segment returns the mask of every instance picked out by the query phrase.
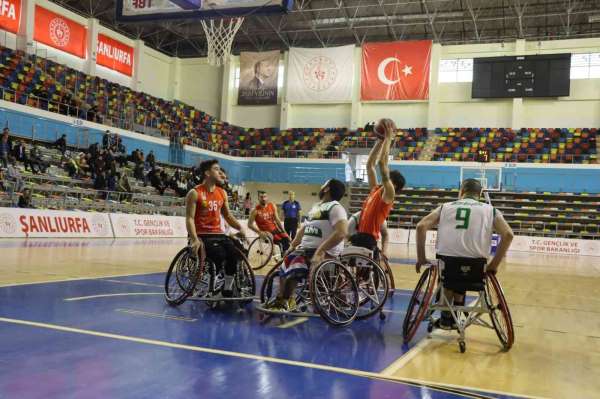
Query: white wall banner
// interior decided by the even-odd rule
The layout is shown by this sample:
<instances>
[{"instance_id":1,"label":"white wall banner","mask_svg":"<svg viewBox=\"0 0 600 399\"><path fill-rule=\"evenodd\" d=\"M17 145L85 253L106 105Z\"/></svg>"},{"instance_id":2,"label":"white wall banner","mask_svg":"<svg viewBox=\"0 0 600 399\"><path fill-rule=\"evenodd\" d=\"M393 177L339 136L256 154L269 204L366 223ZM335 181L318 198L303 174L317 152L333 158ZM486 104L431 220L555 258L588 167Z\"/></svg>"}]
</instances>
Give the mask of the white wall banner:
<instances>
[{"instance_id":1,"label":"white wall banner","mask_svg":"<svg viewBox=\"0 0 600 399\"><path fill-rule=\"evenodd\" d=\"M389 236L389 242L395 244L408 244L409 240L410 230L406 229L388 229Z\"/></svg>"},{"instance_id":2,"label":"white wall banner","mask_svg":"<svg viewBox=\"0 0 600 399\"><path fill-rule=\"evenodd\" d=\"M436 246L437 238L437 231L427 231L426 242L426 246ZM410 230L409 244L413 244L416 245L416 230Z\"/></svg>"},{"instance_id":3,"label":"white wall banner","mask_svg":"<svg viewBox=\"0 0 600 399\"><path fill-rule=\"evenodd\" d=\"M18 208L0 208L0 238L21 238L57 237L64 238L112 238L113 234L108 214L84 212L26 209Z\"/></svg>"},{"instance_id":4,"label":"white wall banner","mask_svg":"<svg viewBox=\"0 0 600 399\"><path fill-rule=\"evenodd\" d=\"M549 238L522 236L515 236L513 241L510 247L510 251L519 251L558 255L600 256L600 240L586 240L558 238Z\"/></svg>"},{"instance_id":5,"label":"white wall banner","mask_svg":"<svg viewBox=\"0 0 600 399\"><path fill-rule=\"evenodd\" d=\"M286 89L287 102L294 103L339 102L351 102L354 76L354 45L338 47L322 48L290 48L288 66L287 91Z\"/></svg>"},{"instance_id":6,"label":"white wall banner","mask_svg":"<svg viewBox=\"0 0 600 399\"><path fill-rule=\"evenodd\" d=\"M112 223L115 238L187 238L187 233L184 217L178 216L150 215L126 214L116 214L112 213L110 216Z\"/></svg>"}]
</instances>

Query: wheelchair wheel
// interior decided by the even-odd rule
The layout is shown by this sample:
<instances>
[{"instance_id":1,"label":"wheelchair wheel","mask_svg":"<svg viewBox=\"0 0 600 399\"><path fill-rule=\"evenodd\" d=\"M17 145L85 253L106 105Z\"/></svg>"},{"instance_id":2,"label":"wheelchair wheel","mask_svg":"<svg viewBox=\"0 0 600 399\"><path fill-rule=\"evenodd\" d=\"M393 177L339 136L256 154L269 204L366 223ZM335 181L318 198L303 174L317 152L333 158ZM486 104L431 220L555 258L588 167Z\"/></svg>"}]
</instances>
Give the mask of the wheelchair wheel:
<instances>
[{"instance_id":1,"label":"wheelchair wheel","mask_svg":"<svg viewBox=\"0 0 600 399\"><path fill-rule=\"evenodd\" d=\"M411 297L403 323L403 335L405 344L411 341L414 336L428 309L432 298L436 283L438 267L432 265L424 270Z\"/></svg>"},{"instance_id":2,"label":"wheelchair wheel","mask_svg":"<svg viewBox=\"0 0 600 399\"><path fill-rule=\"evenodd\" d=\"M247 259L245 255L240 251L240 255L241 259L238 263L238 269L236 277L236 283L239 297L248 298L248 299L241 302L242 305L246 305L252 302L256 293L256 286L255 277Z\"/></svg>"},{"instance_id":3,"label":"wheelchair wheel","mask_svg":"<svg viewBox=\"0 0 600 399\"><path fill-rule=\"evenodd\" d=\"M384 255L380 254L381 260L380 264L383 269L388 280L388 288L390 292L390 296L393 296L394 293L396 288L392 270L391 269L388 258Z\"/></svg>"},{"instance_id":4,"label":"wheelchair wheel","mask_svg":"<svg viewBox=\"0 0 600 399\"><path fill-rule=\"evenodd\" d=\"M354 254L351 254L341 257L340 261L354 274L358 288L359 300L359 307L357 315L357 319L364 319L369 317L381 310L385 303L389 293L387 276L381 266L373 260L365 256Z\"/></svg>"},{"instance_id":5,"label":"wheelchair wheel","mask_svg":"<svg viewBox=\"0 0 600 399\"><path fill-rule=\"evenodd\" d=\"M248 248L248 253L247 257L250 265L253 270L258 270L262 268L268 264L273 254L274 244L270 238L266 238L256 237L251 243Z\"/></svg>"},{"instance_id":6,"label":"wheelchair wheel","mask_svg":"<svg viewBox=\"0 0 600 399\"><path fill-rule=\"evenodd\" d=\"M359 306L359 300L358 289L355 278L348 268L338 261L334 260L327 260L315 267L311 272L309 276L309 282L311 298L316 311L330 324L336 326L344 326L350 324L356 317Z\"/></svg>"},{"instance_id":7,"label":"wheelchair wheel","mask_svg":"<svg viewBox=\"0 0 600 399\"><path fill-rule=\"evenodd\" d=\"M509 351L514 342L514 328L511 315L501 286L495 275L491 274L487 274L485 289L485 298L487 305L490 309L490 317L497 335L505 351Z\"/></svg>"},{"instance_id":8,"label":"wheelchair wheel","mask_svg":"<svg viewBox=\"0 0 600 399\"><path fill-rule=\"evenodd\" d=\"M181 250L174 258L167 272L165 280L165 298L168 304L174 306L180 305L186 300L188 296L193 294L194 289L202 273L200 261L197 256L191 254L190 248L186 247Z\"/></svg>"}]
</instances>

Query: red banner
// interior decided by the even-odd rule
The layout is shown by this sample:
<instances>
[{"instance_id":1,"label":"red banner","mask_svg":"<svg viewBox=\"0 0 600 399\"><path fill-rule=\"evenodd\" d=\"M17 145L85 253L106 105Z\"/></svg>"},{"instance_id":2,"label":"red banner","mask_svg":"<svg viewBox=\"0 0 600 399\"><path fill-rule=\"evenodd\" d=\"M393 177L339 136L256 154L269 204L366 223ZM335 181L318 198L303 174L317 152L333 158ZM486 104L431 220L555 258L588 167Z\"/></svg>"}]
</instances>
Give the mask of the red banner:
<instances>
[{"instance_id":1,"label":"red banner","mask_svg":"<svg viewBox=\"0 0 600 399\"><path fill-rule=\"evenodd\" d=\"M19 29L19 25L21 12L21 0L0 0L0 29L2 29L13 33L17 33Z\"/></svg>"},{"instance_id":2,"label":"red banner","mask_svg":"<svg viewBox=\"0 0 600 399\"><path fill-rule=\"evenodd\" d=\"M422 100L428 98L429 90L429 77L431 48L432 42L428 40L421 41L403 41L380 43L368 43L363 46L362 66L361 95L361 100Z\"/></svg>"},{"instance_id":3,"label":"red banner","mask_svg":"<svg viewBox=\"0 0 600 399\"><path fill-rule=\"evenodd\" d=\"M132 76L134 57L134 51L133 47L128 46L114 39L102 34L98 34L97 57L97 64L104 66L124 74L128 76Z\"/></svg>"},{"instance_id":4,"label":"red banner","mask_svg":"<svg viewBox=\"0 0 600 399\"><path fill-rule=\"evenodd\" d=\"M39 42L82 58L86 58L86 38L87 32L86 28L82 25L60 15L36 5L35 12L35 19L34 40Z\"/></svg>"}]
</instances>

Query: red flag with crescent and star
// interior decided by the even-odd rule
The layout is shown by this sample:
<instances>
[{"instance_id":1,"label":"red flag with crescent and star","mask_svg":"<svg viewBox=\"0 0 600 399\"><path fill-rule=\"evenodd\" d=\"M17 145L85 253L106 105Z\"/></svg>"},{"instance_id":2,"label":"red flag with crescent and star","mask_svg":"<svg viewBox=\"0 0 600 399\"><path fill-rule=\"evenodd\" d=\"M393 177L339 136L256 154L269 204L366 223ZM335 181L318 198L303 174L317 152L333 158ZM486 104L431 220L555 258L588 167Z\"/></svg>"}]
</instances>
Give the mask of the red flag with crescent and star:
<instances>
[{"instance_id":1,"label":"red flag with crescent and star","mask_svg":"<svg viewBox=\"0 0 600 399\"><path fill-rule=\"evenodd\" d=\"M420 41L403 41L363 44L362 58L361 100L365 101L374 100L421 100L428 99L429 91L429 81L430 63L432 42L428 40Z\"/></svg>"}]
</instances>

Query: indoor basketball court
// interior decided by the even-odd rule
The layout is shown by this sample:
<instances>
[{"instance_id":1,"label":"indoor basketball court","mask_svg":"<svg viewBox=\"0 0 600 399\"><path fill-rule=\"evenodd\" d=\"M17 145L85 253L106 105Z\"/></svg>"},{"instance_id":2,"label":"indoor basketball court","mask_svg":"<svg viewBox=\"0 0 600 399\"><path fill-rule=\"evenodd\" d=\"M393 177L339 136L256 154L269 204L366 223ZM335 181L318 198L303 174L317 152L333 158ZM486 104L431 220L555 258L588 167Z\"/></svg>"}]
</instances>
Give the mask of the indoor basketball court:
<instances>
[{"instance_id":1,"label":"indoor basketball court","mask_svg":"<svg viewBox=\"0 0 600 399\"><path fill-rule=\"evenodd\" d=\"M0 0L0 120L4 129L0 146L0 398L220 398L225 395L240 398L600 398L600 176L598 131L600 124L600 10L593 2L538 0L430 0L408 1L352 0L102 0L91 2L56 0ZM471 233L486 257L443 254L442 214L451 206L452 241L466 246ZM375 231L362 218L378 194L381 200ZM375 241L371 249L353 240L362 233ZM480 223L474 215L483 206L488 218ZM422 228L432 215L438 218L431 228ZM497 272L489 267L505 253ZM390 174L403 177L401 186L391 181ZM353 218L356 225L352 234L345 223Z\"/></svg>"}]
</instances>

